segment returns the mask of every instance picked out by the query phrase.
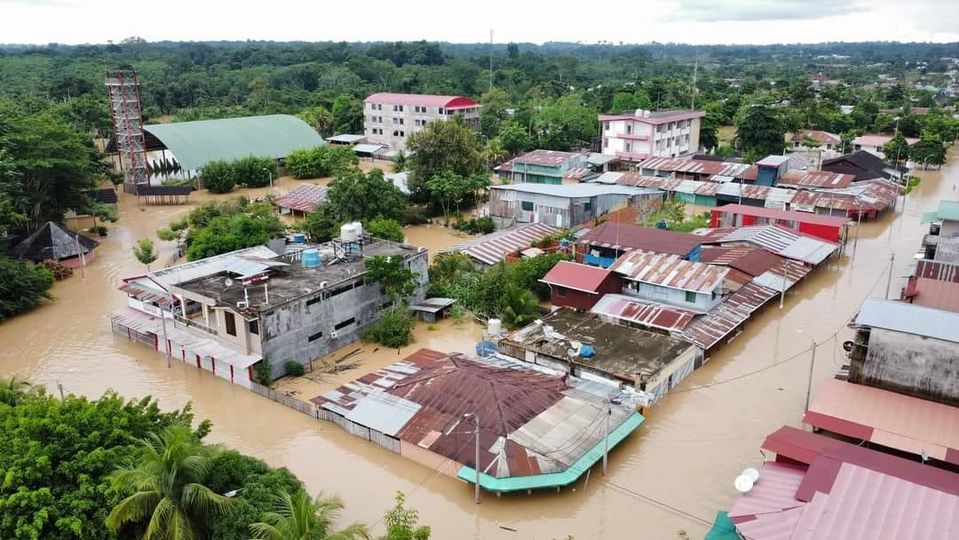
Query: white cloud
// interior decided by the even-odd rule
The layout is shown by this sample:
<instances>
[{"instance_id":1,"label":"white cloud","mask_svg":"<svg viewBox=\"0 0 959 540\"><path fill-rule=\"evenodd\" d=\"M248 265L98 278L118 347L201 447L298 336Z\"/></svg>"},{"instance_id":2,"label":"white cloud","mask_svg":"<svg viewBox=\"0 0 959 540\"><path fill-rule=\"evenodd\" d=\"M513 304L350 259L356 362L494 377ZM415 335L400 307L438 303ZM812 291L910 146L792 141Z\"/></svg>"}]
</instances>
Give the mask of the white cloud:
<instances>
[{"instance_id":1,"label":"white cloud","mask_svg":"<svg viewBox=\"0 0 959 540\"><path fill-rule=\"evenodd\" d=\"M868 4L861 4L857 1L813 0L674 0L670 14L676 19L686 19L700 21L757 21L780 20L814 20L870 10Z\"/></svg>"}]
</instances>

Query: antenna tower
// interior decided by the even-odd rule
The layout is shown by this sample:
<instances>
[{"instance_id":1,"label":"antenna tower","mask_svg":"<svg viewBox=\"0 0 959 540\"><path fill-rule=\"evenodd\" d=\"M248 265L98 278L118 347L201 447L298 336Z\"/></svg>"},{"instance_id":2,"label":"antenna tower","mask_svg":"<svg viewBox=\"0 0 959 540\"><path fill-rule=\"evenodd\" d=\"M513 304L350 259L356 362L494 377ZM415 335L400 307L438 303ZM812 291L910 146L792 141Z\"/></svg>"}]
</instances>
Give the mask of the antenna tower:
<instances>
[{"instance_id":1,"label":"antenna tower","mask_svg":"<svg viewBox=\"0 0 959 540\"><path fill-rule=\"evenodd\" d=\"M108 90L111 113L114 123L116 143L121 167L125 174L124 183L124 190L129 193L136 193L138 186L148 184L148 174L138 77L135 71L119 70L107 72L106 85Z\"/></svg>"}]
</instances>

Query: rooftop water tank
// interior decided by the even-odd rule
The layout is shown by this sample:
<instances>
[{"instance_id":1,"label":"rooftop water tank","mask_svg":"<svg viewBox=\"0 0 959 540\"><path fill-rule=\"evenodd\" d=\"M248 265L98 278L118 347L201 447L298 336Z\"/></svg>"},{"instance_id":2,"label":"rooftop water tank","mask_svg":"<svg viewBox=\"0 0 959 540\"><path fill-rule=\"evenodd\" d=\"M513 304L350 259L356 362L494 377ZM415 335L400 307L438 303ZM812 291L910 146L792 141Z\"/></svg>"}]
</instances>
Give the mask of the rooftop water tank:
<instances>
[{"instance_id":1,"label":"rooftop water tank","mask_svg":"<svg viewBox=\"0 0 959 540\"><path fill-rule=\"evenodd\" d=\"M362 226L357 222L343 224L340 229L340 237L343 242L355 242L359 241L362 231Z\"/></svg>"},{"instance_id":2,"label":"rooftop water tank","mask_svg":"<svg viewBox=\"0 0 959 540\"><path fill-rule=\"evenodd\" d=\"M502 331L502 323L500 319L488 319L488 331L490 335L494 336L498 336Z\"/></svg>"},{"instance_id":3,"label":"rooftop water tank","mask_svg":"<svg viewBox=\"0 0 959 540\"><path fill-rule=\"evenodd\" d=\"M303 251L301 260L303 268L312 268L319 267L321 264L320 255L318 250L314 248L310 248Z\"/></svg>"},{"instance_id":4,"label":"rooftop water tank","mask_svg":"<svg viewBox=\"0 0 959 540\"><path fill-rule=\"evenodd\" d=\"M293 233L292 237L293 239L293 243L297 244L301 244L306 242L306 238L304 233L300 233L296 232L298 233Z\"/></svg>"}]
</instances>

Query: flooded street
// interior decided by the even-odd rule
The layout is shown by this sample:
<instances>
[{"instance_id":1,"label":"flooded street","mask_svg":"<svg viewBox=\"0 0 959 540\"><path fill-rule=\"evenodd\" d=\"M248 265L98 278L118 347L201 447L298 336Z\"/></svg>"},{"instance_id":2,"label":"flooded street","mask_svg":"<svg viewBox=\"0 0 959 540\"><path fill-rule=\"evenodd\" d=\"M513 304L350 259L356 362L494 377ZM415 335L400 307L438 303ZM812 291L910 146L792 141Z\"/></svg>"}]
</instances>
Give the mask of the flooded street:
<instances>
[{"instance_id":1,"label":"flooded street","mask_svg":"<svg viewBox=\"0 0 959 540\"><path fill-rule=\"evenodd\" d=\"M884 295L890 254L896 254L890 295L897 295L926 227L918 223L922 212L934 209L941 198L957 198L953 185L959 182L959 153L951 152L951 164L938 171L922 171L923 183L900 204L901 211L862 225L842 258L823 266L787 296L782 312L774 302L749 322L744 331L656 407L641 428L610 455L610 474L604 481L595 469L587 487L583 480L564 491L497 497L484 494L481 506L473 505L471 487L352 436L330 423L318 422L193 367L176 362L168 369L158 353L111 335L108 316L126 302L125 296L116 289L121 278L145 270L130 254L135 242L189 211L189 206L137 206L135 199L121 194L120 218L99 248L94 263L52 289L57 301L0 325L0 374L18 374L55 392L57 381L69 392L95 397L111 389L129 398L153 394L166 409L193 403L197 417L211 419L214 427L209 438L291 470L306 482L311 491L338 494L346 504L343 522L362 520L383 531L379 521L397 489L407 493L409 505L419 510L421 521L433 527L434 538L588 539L597 538L676 538L682 528L693 538L701 538L718 509L727 509L736 496L731 482L744 466L755 466L761 459L758 445L765 435L784 424L800 426L812 341L817 345L815 382L830 378L842 362L841 342L852 335L845 325L865 297ZM479 336L478 326L455 327L447 321L432 331L419 324L416 343L402 352L423 346L470 352ZM464 241L451 230L434 226L405 228L408 242L435 249ZM346 347L345 352L364 347L359 368L341 373L320 384L333 384L397 359L396 353L357 344ZM288 191L299 181L280 179L277 191ZM159 242L162 260L173 250L169 243ZM193 203L209 197L191 196Z\"/></svg>"}]
</instances>

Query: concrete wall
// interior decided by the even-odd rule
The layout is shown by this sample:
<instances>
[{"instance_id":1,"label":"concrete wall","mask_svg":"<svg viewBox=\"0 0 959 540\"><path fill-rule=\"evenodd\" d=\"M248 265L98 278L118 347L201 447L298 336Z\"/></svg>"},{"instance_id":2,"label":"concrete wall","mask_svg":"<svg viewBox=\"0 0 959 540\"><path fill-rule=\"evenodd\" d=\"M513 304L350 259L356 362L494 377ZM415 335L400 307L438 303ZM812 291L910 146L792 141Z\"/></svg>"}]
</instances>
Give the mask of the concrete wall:
<instances>
[{"instance_id":1,"label":"concrete wall","mask_svg":"<svg viewBox=\"0 0 959 540\"><path fill-rule=\"evenodd\" d=\"M271 372L274 379L285 374L284 364L290 360L305 364L334 350L356 341L368 327L378 319L381 310L390 304L378 283L364 284L362 275L353 279L332 285L322 292L303 297L260 313L260 332L263 354L271 363ZM427 251L421 251L408 260L409 266L418 277L419 287L413 298L414 302L424 299L428 280ZM338 294L331 294L349 285L353 287Z\"/></svg>"},{"instance_id":2,"label":"concrete wall","mask_svg":"<svg viewBox=\"0 0 959 540\"><path fill-rule=\"evenodd\" d=\"M908 334L873 328L869 333L868 348L864 359L853 357L851 360L849 381L879 387L932 400L959 405L959 344Z\"/></svg>"},{"instance_id":3,"label":"concrete wall","mask_svg":"<svg viewBox=\"0 0 959 540\"><path fill-rule=\"evenodd\" d=\"M405 150L408 137L413 133L420 131L431 122L448 119L452 114L440 114L439 107L423 107L411 105L402 105L402 111L394 110L394 105L388 104L364 103L364 134L369 143L386 145L395 150ZM478 106L471 112L457 112L453 114L461 114L468 124L479 130L479 122L480 110ZM374 128L383 130L383 134L373 133ZM402 132L402 135L394 135L394 132Z\"/></svg>"},{"instance_id":4,"label":"concrete wall","mask_svg":"<svg viewBox=\"0 0 959 540\"><path fill-rule=\"evenodd\" d=\"M940 229L940 236L944 238L950 238L959 236L959 221L947 220L943 220Z\"/></svg>"}]
</instances>

